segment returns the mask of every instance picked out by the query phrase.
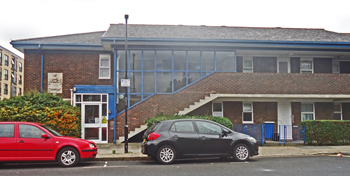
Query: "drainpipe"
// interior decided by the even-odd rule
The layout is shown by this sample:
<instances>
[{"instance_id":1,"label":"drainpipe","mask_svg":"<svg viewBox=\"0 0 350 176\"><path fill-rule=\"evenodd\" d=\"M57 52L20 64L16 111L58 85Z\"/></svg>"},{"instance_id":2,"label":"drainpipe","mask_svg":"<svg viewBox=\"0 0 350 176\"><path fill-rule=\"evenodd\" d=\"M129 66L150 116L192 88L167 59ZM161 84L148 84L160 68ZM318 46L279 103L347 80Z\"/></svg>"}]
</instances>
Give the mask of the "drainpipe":
<instances>
[{"instance_id":1,"label":"drainpipe","mask_svg":"<svg viewBox=\"0 0 350 176\"><path fill-rule=\"evenodd\" d=\"M39 44L39 48L41 55L41 94L43 94L43 88L44 74L44 58L43 54L41 50L41 44Z\"/></svg>"},{"instance_id":2,"label":"drainpipe","mask_svg":"<svg viewBox=\"0 0 350 176\"><path fill-rule=\"evenodd\" d=\"M113 104L114 102L113 108L115 105L115 114L113 114L114 118L114 136L113 143L116 144L116 112L117 114L116 110L117 106L116 104L117 98L117 78L116 74L117 64L117 51L114 47L114 67L113 74L114 78L113 83L114 89L113 94L114 92L114 99ZM114 39L114 43L115 45L115 41Z\"/></svg>"}]
</instances>

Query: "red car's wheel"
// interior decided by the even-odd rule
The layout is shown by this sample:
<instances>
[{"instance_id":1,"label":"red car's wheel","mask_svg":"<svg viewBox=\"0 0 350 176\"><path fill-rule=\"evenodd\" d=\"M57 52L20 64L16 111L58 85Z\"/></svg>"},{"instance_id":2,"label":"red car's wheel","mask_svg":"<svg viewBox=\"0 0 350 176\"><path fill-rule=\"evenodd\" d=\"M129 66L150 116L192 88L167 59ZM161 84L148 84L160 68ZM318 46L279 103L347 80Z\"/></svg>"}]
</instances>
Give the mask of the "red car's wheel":
<instances>
[{"instance_id":1,"label":"red car's wheel","mask_svg":"<svg viewBox=\"0 0 350 176\"><path fill-rule=\"evenodd\" d=\"M61 149L59 153L58 154L57 159L58 163L62 166L69 167L74 166L78 164L80 160L80 156L78 151L74 148L70 147L66 147L62 149Z\"/></svg>"}]
</instances>

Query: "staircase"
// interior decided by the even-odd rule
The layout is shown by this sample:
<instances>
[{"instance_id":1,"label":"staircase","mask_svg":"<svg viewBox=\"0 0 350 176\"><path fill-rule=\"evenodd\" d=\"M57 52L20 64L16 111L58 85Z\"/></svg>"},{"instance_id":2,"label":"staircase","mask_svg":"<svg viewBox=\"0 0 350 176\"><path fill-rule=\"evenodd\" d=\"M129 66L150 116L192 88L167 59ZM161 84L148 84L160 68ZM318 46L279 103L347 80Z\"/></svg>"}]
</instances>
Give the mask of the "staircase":
<instances>
[{"instance_id":1,"label":"staircase","mask_svg":"<svg viewBox=\"0 0 350 176\"><path fill-rule=\"evenodd\" d=\"M184 110L180 111L179 111L178 115L185 115L194 110L204 105L209 102L210 102L219 97L219 94L208 94L210 95L206 95L204 99L200 99L199 102L195 102L194 104L189 106L189 108L185 108Z\"/></svg>"},{"instance_id":2,"label":"staircase","mask_svg":"<svg viewBox=\"0 0 350 176\"><path fill-rule=\"evenodd\" d=\"M134 131L129 131L128 138L132 138L134 136L147 129L147 125L142 125L138 128L137 129L136 127ZM120 138L116 140L116 143L121 143L125 141L125 137L118 137Z\"/></svg>"}]
</instances>

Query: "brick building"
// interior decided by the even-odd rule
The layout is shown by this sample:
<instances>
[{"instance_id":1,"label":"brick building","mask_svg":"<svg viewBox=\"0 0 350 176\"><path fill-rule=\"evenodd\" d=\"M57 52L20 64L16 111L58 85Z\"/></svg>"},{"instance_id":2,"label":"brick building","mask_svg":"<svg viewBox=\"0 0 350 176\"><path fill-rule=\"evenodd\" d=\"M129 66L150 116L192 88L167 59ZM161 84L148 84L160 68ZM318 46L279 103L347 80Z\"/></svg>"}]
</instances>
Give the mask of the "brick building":
<instances>
[{"instance_id":1,"label":"brick building","mask_svg":"<svg viewBox=\"0 0 350 176\"><path fill-rule=\"evenodd\" d=\"M0 47L0 100L7 99L8 99L12 96L18 96L22 95L24 86L23 80L24 78L24 59L5 48L1 46Z\"/></svg>"},{"instance_id":2,"label":"brick building","mask_svg":"<svg viewBox=\"0 0 350 176\"><path fill-rule=\"evenodd\" d=\"M350 120L350 35L333 32L322 29L266 28L190 26L152 25L128 25L128 76L131 85L128 89L128 123L131 137L145 129L144 121L157 115L166 114L211 115L228 117L234 124L258 124L299 125L302 120L329 119ZM125 76L125 24L111 24L107 31L17 40L11 42L13 46L25 54L26 90L32 89L47 90L71 101L82 109L82 137L97 142L113 142L114 139L123 142L125 109L124 88L120 83Z\"/></svg>"}]
</instances>

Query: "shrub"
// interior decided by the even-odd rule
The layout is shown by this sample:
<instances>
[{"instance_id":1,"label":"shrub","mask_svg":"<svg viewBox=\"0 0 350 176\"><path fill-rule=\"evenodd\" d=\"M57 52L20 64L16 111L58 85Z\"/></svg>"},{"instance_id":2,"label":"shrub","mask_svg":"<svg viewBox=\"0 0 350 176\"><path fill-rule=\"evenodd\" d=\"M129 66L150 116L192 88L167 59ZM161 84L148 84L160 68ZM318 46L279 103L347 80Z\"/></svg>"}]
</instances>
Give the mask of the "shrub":
<instances>
[{"instance_id":1,"label":"shrub","mask_svg":"<svg viewBox=\"0 0 350 176\"><path fill-rule=\"evenodd\" d=\"M161 115L163 116L158 116L153 118L149 118L149 119L145 121L149 129L155 122L166 120L179 119L201 119L210 120L220 124L229 128L232 129L233 125L231 121L227 118L223 117L209 116L195 116L177 115L172 116L166 115Z\"/></svg>"},{"instance_id":2,"label":"shrub","mask_svg":"<svg viewBox=\"0 0 350 176\"><path fill-rule=\"evenodd\" d=\"M309 144L310 145L342 145L349 144L350 142L350 121L325 120L313 120L311 121L304 121L300 124L304 126L305 126L305 143Z\"/></svg>"},{"instance_id":3,"label":"shrub","mask_svg":"<svg viewBox=\"0 0 350 176\"><path fill-rule=\"evenodd\" d=\"M35 122L43 124L55 130L61 134L65 136L80 137L81 133L80 114L80 110L75 107L71 106L70 103L63 101L63 99L57 96L47 93L41 94L38 92L32 91L21 96L12 97L9 99L5 99L0 102L0 121L14 121Z\"/></svg>"}]
</instances>

